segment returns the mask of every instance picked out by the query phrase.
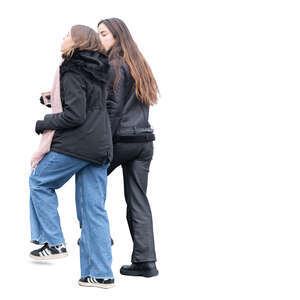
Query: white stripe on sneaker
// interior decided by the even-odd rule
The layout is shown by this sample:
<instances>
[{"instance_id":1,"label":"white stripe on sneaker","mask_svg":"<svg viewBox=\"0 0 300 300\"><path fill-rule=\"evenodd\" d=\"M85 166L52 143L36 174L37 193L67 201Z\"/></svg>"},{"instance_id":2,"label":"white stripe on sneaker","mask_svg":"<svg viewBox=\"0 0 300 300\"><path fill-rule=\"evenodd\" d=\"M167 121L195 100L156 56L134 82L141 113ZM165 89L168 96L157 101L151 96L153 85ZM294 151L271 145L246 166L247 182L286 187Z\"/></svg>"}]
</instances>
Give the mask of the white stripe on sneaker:
<instances>
[{"instance_id":1,"label":"white stripe on sneaker","mask_svg":"<svg viewBox=\"0 0 300 300\"><path fill-rule=\"evenodd\" d=\"M58 253L62 253L62 248L64 248L64 244L60 244L62 245L55 246L55 248L60 252Z\"/></svg>"},{"instance_id":2,"label":"white stripe on sneaker","mask_svg":"<svg viewBox=\"0 0 300 300\"><path fill-rule=\"evenodd\" d=\"M51 255L51 251L49 249L45 249L45 251L47 255Z\"/></svg>"}]
</instances>

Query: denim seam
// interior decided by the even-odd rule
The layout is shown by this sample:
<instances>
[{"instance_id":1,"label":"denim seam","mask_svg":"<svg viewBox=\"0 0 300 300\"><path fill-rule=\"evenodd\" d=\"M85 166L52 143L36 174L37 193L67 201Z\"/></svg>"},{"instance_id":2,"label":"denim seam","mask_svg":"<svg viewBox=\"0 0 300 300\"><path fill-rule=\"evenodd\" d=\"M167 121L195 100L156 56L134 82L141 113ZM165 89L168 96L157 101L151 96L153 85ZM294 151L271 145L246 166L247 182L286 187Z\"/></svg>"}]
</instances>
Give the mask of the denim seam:
<instances>
[{"instance_id":1,"label":"denim seam","mask_svg":"<svg viewBox=\"0 0 300 300\"><path fill-rule=\"evenodd\" d=\"M85 214L83 206L83 195L82 186L81 184L80 195L81 211L81 215L82 221L81 219L82 224L82 228L84 225L85 227L86 225L89 232L89 229L87 225L89 223L85 224L83 223L87 223L83 221L85 220ZM89 249L87 240L88 240L86 237L86 245L85 245L87 249L88 261L88 268L87 268L90 272L91 266L90 249ZM82 178L81 179L82 181Z\"/></svg>"}]
</instances>

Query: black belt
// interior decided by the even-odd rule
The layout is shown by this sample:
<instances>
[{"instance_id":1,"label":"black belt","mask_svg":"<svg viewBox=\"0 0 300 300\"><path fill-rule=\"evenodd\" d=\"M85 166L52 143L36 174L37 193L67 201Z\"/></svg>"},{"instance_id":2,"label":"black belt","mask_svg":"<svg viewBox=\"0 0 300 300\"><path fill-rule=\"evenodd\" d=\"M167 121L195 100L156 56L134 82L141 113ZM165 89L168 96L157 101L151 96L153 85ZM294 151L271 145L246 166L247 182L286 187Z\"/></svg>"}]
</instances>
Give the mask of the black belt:
<instances>
[{"instance_id":1,"label":"black belt","mask_svg":"<svg viewBox=\"0 0 300 300\"><path fill-rule=\"evenodd\" d=\"M124 135L132 135L144 133L153 133L153 129L149 127L145 128L137 128L131 127L129 128L123 128L117 131L117 135L123 136Z\"/></svg>"},{"instance_id":2,"label":"black belt","mask_svg":"<svg viewBox=\"0 0 300 300\"><path fill-rule=\"evenodd\" d=\"M134 135L122 136L118 135L113 137L113 142L115 143L119 142L130 143L138 143L154 141L155 139L155 135L152 133L147 133L143 135Z\"/></svg>"}]
</instances>

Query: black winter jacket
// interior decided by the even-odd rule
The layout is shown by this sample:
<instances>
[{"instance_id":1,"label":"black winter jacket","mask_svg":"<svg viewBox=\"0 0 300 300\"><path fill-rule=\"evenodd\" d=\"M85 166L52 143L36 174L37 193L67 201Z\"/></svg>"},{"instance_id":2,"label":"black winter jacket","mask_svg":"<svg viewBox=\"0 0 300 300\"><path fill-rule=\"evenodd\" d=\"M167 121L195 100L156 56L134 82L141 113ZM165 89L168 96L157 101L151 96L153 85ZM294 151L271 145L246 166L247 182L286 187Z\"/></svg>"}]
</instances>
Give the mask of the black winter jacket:
<instances>
[{"instance_id":1,"label":"black winter jacket","mask_svg":"<svg viewBox=\"0 0 300 300\"><path fill-rule=\"evenodd\" d=\"M108 87L108 91L107 108L111 123L111 128L114 142L134 142L153 141L155 137L148 121L149 113L149 107L143 103L136 97L135 90L135 84L129 68L127 64L123 63L120 68L120 79L116 91L114 91L113 87L115 79L115 71L113 66L111 63L110 72L110 79Z\"/></svg>"},{"instance_id":2,"label":"black winter jacket","mask_svg":"<svg viewBox=\"0 0 300 300\"><path fill-rule=\"evenodd\" d=\"M97 52L85 50L81 51L76 49L71 59L65 60L60 67L60 88L63 112L54 114L46 114L43 121L37 121L36 126L36 131L41 132L44 130L56 130L51 145L51 150L101 165L107 160L112 161L112 140L110 122L106 107L107 90L107 86L109 67L108 58L104 55Z\"/></svg>"}]
</instances>

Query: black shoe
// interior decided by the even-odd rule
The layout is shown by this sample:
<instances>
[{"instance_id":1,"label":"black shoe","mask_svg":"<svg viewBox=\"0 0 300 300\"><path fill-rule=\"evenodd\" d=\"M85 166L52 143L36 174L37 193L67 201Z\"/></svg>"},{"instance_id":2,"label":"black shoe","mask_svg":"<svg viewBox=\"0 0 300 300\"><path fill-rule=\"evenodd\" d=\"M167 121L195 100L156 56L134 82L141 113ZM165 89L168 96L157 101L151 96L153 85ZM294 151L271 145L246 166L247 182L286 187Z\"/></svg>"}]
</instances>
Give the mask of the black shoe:
<instances>
[{"instance_id":1,"label":"black shoe","mask_svg":"<svg viewBox=\"0 0 300 300\"><path fill-rule=\"evenodd\" d=\"M38 249L33 251L30 253L30 257L36 260L48 260L53 259L66 257L68 254L65 245L63 244L56 246L50 247L47 242L46 244L42 247Z\"/></svg>"},{"instance_id":2,"label":"black shoe","mask_svg":"<svg viewBox=\"0 0 300 300\"><path fill-rule=\"evenodd\" d=\"M89 277L81 278L78 282L80 286L92 287L94 287L107 288L105 289L112 288L114 285L114 279L105 279L88 276Z\"/></svg>"},{"instance_id":3,"label":"black shoe","mask_svg":"<svg viewBox=\"0 0 300 300\"><path fill-rule=\"evenodd\" d=\"M155 262L142 262L138 263L133 263L130 265L125 265L121 267L120 272L123 275L133 276L137 276L150 277L157 276L159 272L158 273Z\"/></svg>"},{"instance_id":4,"label":"black shoe","mask_svg":"<svg viewBox=\"0 0 300 300\"><path fill-rule=\"evenodd\" d=\"M114 244L114 242L112 238L111 239L111 246L115 245ZM77 245L80 246L80 237L77 242Z\"/></svg>"}]
</instances>

